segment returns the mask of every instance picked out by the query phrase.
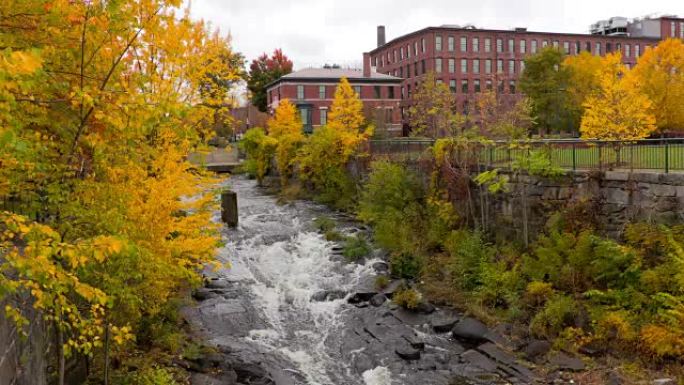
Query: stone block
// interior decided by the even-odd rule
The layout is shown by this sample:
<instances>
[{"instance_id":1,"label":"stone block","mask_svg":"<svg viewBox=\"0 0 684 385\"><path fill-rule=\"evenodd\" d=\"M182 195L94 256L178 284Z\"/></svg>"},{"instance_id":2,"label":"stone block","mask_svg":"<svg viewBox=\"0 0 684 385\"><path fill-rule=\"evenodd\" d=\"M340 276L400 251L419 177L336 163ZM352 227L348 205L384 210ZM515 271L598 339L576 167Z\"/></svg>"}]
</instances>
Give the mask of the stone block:
<instances>
[{"instance_id":1,"label":"stone block","mask_svg":"<svg viewBox=\"0 0 684 385\"><path fill-rule=\"evenodd\" d=\"M607 203L611 203L625 205L629 203L630 193L620 188L611 188L607 189L604 189L603 194L605 199Z\"/></svg>"},{"instance_id":2,"label":"stone block","mask_svg":"<svg viewBox=\"0 0 684 385\"><path fill-rule=\"evenodd\" d=\"M618 171L606 171L604 177L605 180L610 181L623 181L621 182L628 181L630 178L630 173L626 172Z\"/></svg>"},{"instance_id":3,"label":"stone block","mask_svg":"<svg viewBox=\"0 0 684 385\"><path fill-rule=\"evenodd\" d=\"M660 183L660 178L663 174L655 172L638 172L636 173L632 173L632 180L643 183L655 184Z\"/></svg>"},{"instance_id":4,"label":"stone block","mask_svg":"<svg viewBox=\"0 0 684 385\"><path fill-rule=\"evenodd\" d=\"M651 185L650 189L653 195L659 197L672 197L676 195L676 191L675 187L670 185L664 184L653 184L655 185Z\"/></svg>"}]
</instances>

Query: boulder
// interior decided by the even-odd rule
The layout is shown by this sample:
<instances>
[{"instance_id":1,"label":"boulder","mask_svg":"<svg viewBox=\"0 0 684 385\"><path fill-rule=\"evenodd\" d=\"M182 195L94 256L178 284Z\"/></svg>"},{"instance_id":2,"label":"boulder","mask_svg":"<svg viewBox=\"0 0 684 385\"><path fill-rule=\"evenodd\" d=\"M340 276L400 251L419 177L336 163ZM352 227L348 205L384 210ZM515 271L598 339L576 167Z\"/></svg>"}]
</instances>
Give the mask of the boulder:
<instances>
[{"instance_id":1,"label":"boulder","mask_svg":"<svg viewBox=\"0 0 684 385\"><path fill-rule=\"evenodd\" d=\"M343 291L339 290L323 290L325 291L320 291L313 294L310 301L317 302L332 301L344 298L347 294Z\"/></svg>"},{"instance_id":2,"label":"boulder","mask_svg":"<svg viewBox=\"0 0 684 385\"><path fill-rule=\"evenodd\" d=\"M369 301L370 305L377 307L381 306L386 302L387 298L384 294L375 294Z\"/></svg>"},{"instance_id":3,"label":"boulder","mask_svg":"<svg viewBox=\"0 0 684 385\"><path fill-rule=\"evenodd\" d=\"M408 361L413 361L421 359L421 352L418 350L407 344L402 344L395 349L395 353L401 358Z\"/></svg>"},{"instance_id":4,"label":"boulder","mask_svg":"<svg viewBox=\"0 0 684 385\"><path fill-rule=\"evenodd\" d=\"M217 294L213 292L210 290L203 288L201 288L196 290L192 293L192 297L196 300L199 301L203 301L212 298L217 297Z\"/></svg>"},{"instance_id":5,"label":"boulder","mask_svg":"<svg viewBox=\"0 0 684 385\"><path fill-rule=\"evenodd\" d=\"M446 333L452 330L454 326L458 321L458 318L447 315L440 314L435 317L431 319L430 324L434 332L439 333Z\"/></svg>"},{"instance_id":6,"label":"boulder","mask_svg":"<svg viewBox=\"0 0 684 385\"><path fill-rule=\"evenodd\" d=\"M474 343L487 341L489 330L483 323L473 318L466 317L455 324L452 330L452 336L456 339Z\"/></svg>"},{"instance_id":7,"label":"boulder","mask_svg":"<svg viewBox=\"0 0 684 385\"><path fill-rule=\"evenodd\" d=\"M376 295L378 293L372 292L357 292L350 296L347 300L347 302L351 304L356 304L369 301L372 297Z\"/></svg>"},{"instance_id":8,"label":"boulder","mask_svg":"<svg viewBox=\"0 0 684 385\"><path fill-rule=\"evenodd\" d=\"M481 369L487 372L491 372L496 370L497 364L492 360L487 357L481 353L474 350L469 350L460 355L463 360L471 365Z\"/></svg>"},{"instance_id":9,"label":"boulder","mask_svg":"<svg viewBox=\"0 0 684 385\"><path fill-rule=\"evenodd\" d=\"M547 341L541 340L533 340L525 347L524 352L526 359L533 360L539 357L544 355L549 352L551 348L551 344Z\"/></svg>"},{"instance_id":10,"label":"boulder","mask_svg":"<svg viewBox=\"0 0 684 385\"><path fill-rule=\"evenodd\" d=\"M229 288L230 284L230 282L226 280L218 278L211 278L206 282L205 287L206 287L210 289L224 289Z\"/></svg>"},{"instance_id":11,"label":"boulder","mask_svg":"<svg viewBox=\"0 0 684 385\"><path fill-rule=\"evenodd\" d=\"M389 272L389 267L388 263L381 261L379 261L372 264L372 267L377 274L384 274Z\"/></svg>"},{"instance_id":12,"label":"boulder","mask_svg":"<svg viewBox=\"0 0 684 385\"><path fill-rule=\"evenodd\" d=\"M436 309L436 307L428 302L422 302L418 304L418 306L413 310L415 311L422 314L429 314L433 313Z\"/></svg>"},{"instance_id":13,"label":"boulder","mask_svg":"<svg viewBox=\"0 0 684 385\"><path fill-rule=\"evenodd\" d=\"M559 352L549 357L548 362L551 366L554 366L561 370L576 371L574 372L585 370L585 365L583 361L576 357L573 357L565 353Z\"/></svg>"},{"instance_id":14,"label":"boulder","mask_svg":"<svg viewBox=\"0 0 684 385\"><path fill-rule=\"evenodd\" d=\"M227 376L223 375L220 377L214 377L207 374L201 373L193 373L190 377L190 385L230 385L237 384L236 379L231 376Z\"/></svg>"}]
</instances>

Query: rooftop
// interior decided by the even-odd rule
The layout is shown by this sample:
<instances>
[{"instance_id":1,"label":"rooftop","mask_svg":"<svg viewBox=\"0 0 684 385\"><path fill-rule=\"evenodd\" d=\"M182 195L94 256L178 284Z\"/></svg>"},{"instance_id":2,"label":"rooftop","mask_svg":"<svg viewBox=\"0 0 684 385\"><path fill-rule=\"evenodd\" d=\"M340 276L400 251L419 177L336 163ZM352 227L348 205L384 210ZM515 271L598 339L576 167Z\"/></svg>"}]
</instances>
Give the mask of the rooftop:
<instances>
[{"instance_id":1,"label":"rooftop","mask_svg":"<svg viewBox=\"0 0 684 385\"><path fill-rule=\"evenodd\" d=\"M305 69L299 70L283 76L281 79L338 79L345 77L349 80L369 79L363 76L363 71L359 69L326 68L325 68L309 68ZM393 76L375 72L371 72L370 79L378 80L403 80Z\"/></svg>"}]
</instances>

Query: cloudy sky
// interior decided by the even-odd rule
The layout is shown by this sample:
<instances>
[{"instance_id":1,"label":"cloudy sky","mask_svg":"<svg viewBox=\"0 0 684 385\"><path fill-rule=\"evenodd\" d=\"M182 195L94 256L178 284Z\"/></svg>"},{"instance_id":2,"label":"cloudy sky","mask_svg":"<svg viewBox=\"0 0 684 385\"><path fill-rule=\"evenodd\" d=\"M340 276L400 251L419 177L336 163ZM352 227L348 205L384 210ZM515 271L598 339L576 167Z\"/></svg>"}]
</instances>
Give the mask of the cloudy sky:
<instances>
[{"instance_id":1,"label":"cloudy sky","mask_svg":"<svg viewBox=\"0 0 684 385\"><path fill-rule=\"evenodd\" d=\"M561 32L586 32L592 22L613 16L636 17L654 13L684 15L684 0L678 0L185 0L190 3L192 17L206 19L225 33L232 33L234 47L250 60L264 52L270 52L279 47L294 61L295 68L319 66L325 63L337 63L346 66L360 66L362 52L375 48L377 25L386 25L388 41L409 32L429 26L448 24L472 24L480 28L506 29L527 26L529 30Z\"/></svg>"}]
</instances>

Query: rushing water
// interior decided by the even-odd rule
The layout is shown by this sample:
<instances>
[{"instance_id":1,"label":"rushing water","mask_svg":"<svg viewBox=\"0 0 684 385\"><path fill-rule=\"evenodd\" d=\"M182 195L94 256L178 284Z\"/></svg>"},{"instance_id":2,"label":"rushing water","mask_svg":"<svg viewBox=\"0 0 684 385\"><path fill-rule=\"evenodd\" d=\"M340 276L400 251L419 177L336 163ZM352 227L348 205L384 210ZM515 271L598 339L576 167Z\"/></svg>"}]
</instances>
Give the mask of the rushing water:
<instances>
[{"instance_id":1,"label":"rushing water","mask_svg":"<svg viewBox=\"0 0 684 385\"><path fill-rule=\"evenodd\" d=\"M354 384L391 385L389 371L383 367L372 368L360 376L350 370L338 347L329 345L344 332L343 314L349 306L343 298L330 301L311 301L312 295L325 290L351 291L363 279L373 274L370 262L363 265L345 263L333 250L334 244L325 240L311 225L315 217L326 214L325 208L304 201L280 206L273 197L264 194L254 186L254 182L237 177L230 180L228 184L238 194L239 228L224 232L226 244L220 253L220 260L230 263L231 268L222 273L232 282L240 282L251 302L262 327L251 329L245 339L284 356L295 365L291 370L300 373L306 385Z\"/></svg>"}]
</instances>

